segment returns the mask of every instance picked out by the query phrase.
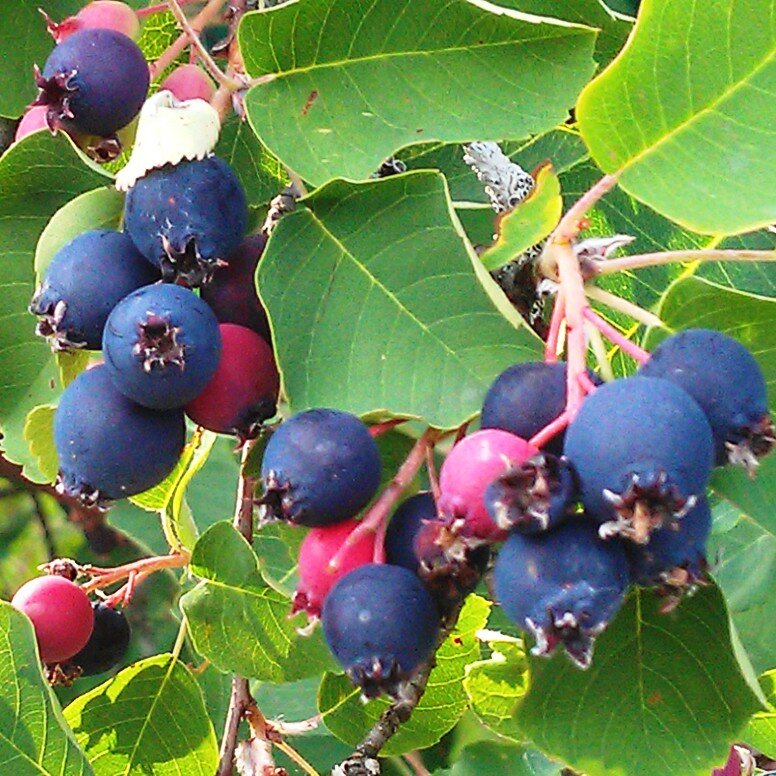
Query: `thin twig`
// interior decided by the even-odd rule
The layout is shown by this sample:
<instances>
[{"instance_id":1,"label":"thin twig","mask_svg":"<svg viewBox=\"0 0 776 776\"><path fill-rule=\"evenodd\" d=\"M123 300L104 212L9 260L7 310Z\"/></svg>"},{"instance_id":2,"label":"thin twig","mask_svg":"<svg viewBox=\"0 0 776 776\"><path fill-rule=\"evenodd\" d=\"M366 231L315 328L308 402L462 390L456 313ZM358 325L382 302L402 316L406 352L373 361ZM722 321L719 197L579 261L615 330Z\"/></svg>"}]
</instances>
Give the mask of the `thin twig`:
<instances>
[{"instance_id":1,"label":"thin twig","mask_svg":"<svg viewBox=\"0 0 776 776\"><path fill-rule=\"evenodd\" d=\"M232 91L236 91L242 87L242 83L226 75L218 66L200 40L198 32L188 20L180 5L179 0L167 0L168 7L178 23L189 38L191 45L195 48L200 59L209 73L219 85Z\"/></svg>"},{"instance_id":2,"label":"thin twig","mask_svg":"<svg viewBox=\"0 0 776 776\"><path fill-rule=\"evenodd\" d=\"M529 440L529 444L536 448L540 448L548 442L567 427L571 418L569 412L565 411L542 429Z\"/></svg>"},{"instance_id":3,"label":"thin twig","mask_svg":"<svg viewBox=\"0 0 776 776\"><path fill-rule=\"evenodd\" d=\"M636 345L610 324L603 319L588 307L583 310L584 317L600 330L603 335L620 348L620 349L639 363L644 363L650 359L650 353Z\"/></svg>"},{"instance_id":4,"label":"thin twig","mask_svg":"<svg viewBox=\"0 0 776 776\"><path fill-rule=\"evenodd\" d=\"M586 330L588 338L596 359L599 371L604 380L611 381L615 379L613 371L601 332L589 322L587 322Z\"/></svg>"},{"instance_id":5,"label":"thin twig","mask_svg":"<svg viewBox=\"0 0 776 776\"><path fill-rule=\"evenodd\" d=\"M83 590L88 593L128 578L132 575L140 575L147 576L153 572L165 569L181 568L187 565L190 559L189 552L180 552L167 555L140 559L124 565L113 568L102 568L89 565L81 567L80 571L92 578L82 585Z\"/></svg>"},{"instance_id":6,"label":"thin twig","mask_svg":"<svg viewBox=\"0 0 776 776\"><path fill-rule=\"evenodd\" d=\"M736 250L688 250L641 254L606 260L593 265L596 275L609 274L620 271L680 262L711 261L771 262L776 260L776 251Z\"/></svg>"},{"instance_id":7,"label":"thin twig","mask_svg":"<svg viewBox=\"0 0 776 776\"><path fill-rule=\"evenodd\" d=\"M236 750L239 727L248 706L252 701L249 690L248 679L235 675L232 679L232 686L230 699L220 751L220 758L216 776L230 776L233 772L234 755Z\"/></svg>"},{"instance_id":8,"label":"thin twig","mask_svg":"<svg viewBox=\"0 0 776 776\"><path fill-rule=\"evenodd\" d=\"M430 489L435 503L438 503L440 498L441 494L433 446L428 446L426 450L426 468L430 486Z\"/></svg>"},{"instance_id":9,"label":"thin twig","mask_svg":"<svg viewBox=\"0 0 776 776\"><path fill-rule=\"evenodd\" d=\"M425 767L420 752L416 751L405 753L403 756L405 760L411 767L414 772L415 776L431 776L430 771Z\"/></svg>"},{"instance_id":10,"label":"thin twig","mask_svg":"<svg viewBox=\"0 0 776 776\"><path fill-rule=\"evenodd\" d=\"M269 720L268 725L281 736L292 736L301 735L312 731L318 728L322 721L322 714L317 714L307 719L295 722L288 722L284 720Z\"/></svg>"},{"instance_id":11,"label":"thin twig","mask_svg":"<svg viewBox=\"0 0 776 776\"><path fill-rule=\"evenodd\" d=\"M617 184L618 174L610 174L603 177L578 199L564 215L554 231L550 239L556 243L569 242L576 238L581 230L581 224L588 211L609 191Z\"/></svg>"},{"instance_id":12,"label":"thin twig","mask_svg":"<svg viewBox=\"0 0 776 776\"><path fill-rule=\"evenodd\" d=\"M550 363L556 362L558 358L558 347L561 327L565 317L565 296L562 288L559 288L555 297L553 309L550 320L550 324L546 340L544 358L545 362Z\"/></svg>"},{"instance_id":13,"label":"thin twig","mask_svg":"<svg viewBox=\"0 0 776 776\"><path fill-rule=\"evenodd\" d=\"M53 536L44 513L44 508L42 502L38 493L32 492L30 494L34 507L34 511L43 531L44 544L45 544L49 561L53 561L57 556L56 548L55 548Z\"/></svg>"},{"instance_id":14,"label":"thin twig","mask_svg":"<svg viewBox=\"0 0 776 776\"><path fill-rule=\"evenodd\" d=\"M588 283L585 287L588 298L603 304L612 309L622 313L647 326L663 328L664 324L658 316L631 302L596 286Z\"/></svg>"},{"instance_id":15,"label":"thin twig","mask_svg":"<svg viewBox=\"0 0 776 776\"><path fill-rule=\"evenodd\" d=\"M319 776L318 772L313 767L304 757L286 742L281 740L277 740L272 743L288 757L300 767L303 771L311 776Z\"/></svg>"},{"instance_id":16,"label":"thin twig","mask_svg":"<svg viewBox=\"0 0 776 776\"><path fill-rule=\"evenodd\" d=\"M139 18L143 18L154 14L162 12L168 9L168 3L165 2L135 10L135 15ZM192 4L197 2L201 2L201 0L179 0L180 6Z\"/></svg>"}]
</instances>

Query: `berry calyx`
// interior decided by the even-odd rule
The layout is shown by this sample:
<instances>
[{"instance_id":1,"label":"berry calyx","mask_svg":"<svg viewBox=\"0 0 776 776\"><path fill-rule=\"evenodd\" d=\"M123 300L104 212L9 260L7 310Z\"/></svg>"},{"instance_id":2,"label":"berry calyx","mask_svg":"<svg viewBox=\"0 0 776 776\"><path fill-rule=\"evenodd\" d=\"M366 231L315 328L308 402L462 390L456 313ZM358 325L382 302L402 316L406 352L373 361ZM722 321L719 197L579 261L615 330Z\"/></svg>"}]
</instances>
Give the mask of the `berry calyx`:
<instances>
[{"instance_id":1,"label":"berry calyx","mask_svg":"<svg viewBox=\"0 0 776 776\"><path fill-rule=\"evenodd\" d=\"M419 578L405 568L384 564L368 564L359 567L342 578L330 592L323 606L322 621L326 641L335 658L366 697L375 697L382 692L398 696L402 682L408 679L432 653L439 634L439 616L431 596Z\"/></svg>"},{"instance_id":2,"label":"berry calyx","mask_svg":"<svg viewBox=\"0 0 776 776\"><path fill-rule=\"evenodd\" d=\"M374 552L375 538L374 534L367 534L349 548L341 557L341 561L336 570L330 568L329 563L350 534L357 527L358 521L348 520L336 525L312 528L303 541L299 549L298 565L300 580L293 598L292 612L305 611L312 618L319 618L323 603L332 587L343 577L356 568L372 561Z\"/></svg>"},{"instance_id":3,"label":"berry calyx","mask_svg":"<svg viewBox=\"0 0 776 776\"><path fill-rule=\"evenodd\" d=\"M264 494L261 500L267 517L286 520L311 527L329 525L354 517L374 496L380 481L381 464L378 448L367 428L358 418L348 413L330 409L319 408L300 413L282 423L269 440L262 463L262 479Z\"/></svg>"},{"instance_id":4,"label":"berry calyx","mask_svg":"<svg viewBox=\"0 0 776 776\"><path fill-rule=\"evenodd\" d=\"M91 605L87 596L80 587L62 576L50 575L32 579L21 586L12 599L11 604L29 617L32 622L42 662L51 664L61 662L70 658L86 645L92 633L94 620Z\"/></svg>"},{"instance_id":5,"label":"berry calyx","mask_svg":"<svg viewBox=\"0 0 776 776\"><path fill-rule=\"evenodd\" d=\"M219 329L222 346L218 365L209 382L196 397L185 405L185 412L195 423L215 432L236 435L242 440L255 437L261 429L263 423L275 414L280 380L272 350L265 340L249 328L233 324L219 324Z\"/></svg>"}]
</instances>

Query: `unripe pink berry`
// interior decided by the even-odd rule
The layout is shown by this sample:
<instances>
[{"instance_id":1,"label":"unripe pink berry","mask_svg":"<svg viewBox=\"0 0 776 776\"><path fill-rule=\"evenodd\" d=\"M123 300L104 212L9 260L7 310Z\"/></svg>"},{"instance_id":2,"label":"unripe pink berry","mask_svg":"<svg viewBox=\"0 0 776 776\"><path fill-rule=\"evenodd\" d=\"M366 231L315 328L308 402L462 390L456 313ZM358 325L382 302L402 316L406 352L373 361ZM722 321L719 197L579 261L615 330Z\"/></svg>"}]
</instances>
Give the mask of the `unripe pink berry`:
<instances>
[{"instance_id":1,"label":"unripe pink berry","mask_svg":"<svg viewBox=\"0 0 776 776\"><path fill-rule=\"evenodd\" d=\"M84 29L93 29L97 28L110 29L120 32L133 39L137 38L140 28L139 19L132 8L125 3L118 0L95 0L82 8L75 16L68 17L58 24L46 16L49 32L58 44L77 31Z\"/></svg>"},{"instance_id":2,"label":"unripe pink berry","mask_svg":"<svg viewBox=\"0 0 776 776\"><path fill-rule=\"evenodd\" d=\"M14 139L17 143L24 137L48 126L46 118L48 110L48 106L43 105L30 107L22 118L16 130Z\"/></svg>"},{"instance_id":3,"label":"unripe pink berry","mask_svg":"<svg viewBox=\"0 0 776 776\"><path fill-rule=\"evenodd\" d=\"M160 90L169 90L180 102L198 98L209 102L214 94L214 87L213 83L204 71L195 64L185 64L178 67L170 73L160 86Z\"/></svg>"}]
</instances>

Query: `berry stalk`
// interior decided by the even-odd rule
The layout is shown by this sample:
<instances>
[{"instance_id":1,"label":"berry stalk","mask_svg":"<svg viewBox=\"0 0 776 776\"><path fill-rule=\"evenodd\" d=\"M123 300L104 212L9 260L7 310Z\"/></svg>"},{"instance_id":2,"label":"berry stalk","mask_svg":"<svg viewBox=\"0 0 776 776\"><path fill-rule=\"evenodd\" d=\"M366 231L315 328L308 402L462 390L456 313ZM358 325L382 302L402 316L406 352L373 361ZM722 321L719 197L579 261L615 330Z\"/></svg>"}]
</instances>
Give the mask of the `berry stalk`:
<instances>
[{"instance_id":1,"label":"berry stalk","mask_svg":"<svg viewBox=\"0 0 776 776\"><path fill-rule=\"evenodd\" d=\"M657 253L638 254L599 262L594 265L595 275L611 274L615 272L679 262L710 261L740 261L769 262L776 261L776 251L738 250L695 250L669 251Z\"/></svg>"},{"instance_id":2,"label":"berry stalk","mask_svg":"<svg viewBox=\"0 0 776 776\"><path fill-rule=\"evenodd\" d=\"M624 336L612 326L603 319L589 307L585 307L583 311L583 316L598 329L605 336L614 344L621 348L621 350L630 356L640 364L646 363L650 358L650 353L641 348Z\"/></svg>"}]
</instances>

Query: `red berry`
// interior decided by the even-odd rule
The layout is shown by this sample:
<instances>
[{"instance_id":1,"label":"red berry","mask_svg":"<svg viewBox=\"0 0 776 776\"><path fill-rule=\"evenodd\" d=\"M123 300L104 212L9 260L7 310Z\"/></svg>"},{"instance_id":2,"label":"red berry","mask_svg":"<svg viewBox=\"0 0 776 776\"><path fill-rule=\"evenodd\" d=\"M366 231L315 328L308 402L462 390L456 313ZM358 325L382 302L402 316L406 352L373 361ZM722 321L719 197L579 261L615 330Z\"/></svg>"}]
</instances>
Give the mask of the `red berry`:
<instances>
[{"instance_id":1,"label":"red berry","mask_svg":"<svg viewBox=\"0 0 776 776\"><path fill-rule=\"evenodd\" d=\"M162 82L160 89L170 91L180 102L198 98L209 102L214 93L214 87L212 82L203 70L195 64L185 64L178 67Z\"/></svg>"},{"instance_id":2,"label":"red berry","mask_svg":"<svg viewBox=\"0 0 776 776\"><path fill-rule=\"evenodd\" d=\"M355 520L348 520L331 526L312 528L302 542L299 553L299 569L300 581L295 594L293 604L293 612L304 610L311 616L319 617L323 603L329 591L339 579L357 567L373 562L375 535L370 533L363 537L346 552L338 569L334 572L328 568L328 563L339 549L348 536L359 523Z\"/></svg>"},{"instance_id":3,"label":"red berry","mask_svg":"<svg viewBox=\"0 0 776 776\"><path fill-rule=\"evenodd\" d=\"M120 32L133 39L137 37L140 27L139 20L133 9L125 3L118 0L95 0L85 6L74 16L69 17L57 24L47 17L48 30L58 44L81 29L93 29L97 28L110 29Z\"/></svg>"},{"instance_id":4,"label":"red berry","mask_svg":"<svg viewBox=\"0 0 776 776\"><path fill-rule=\"evenodd\" d=\"M41 658L46 663L55 663L67 660L80 651L88 642L93 629L94 619L92 607L87 596L81 588L62 576L51 575L35 578L25 583L14 595L11 604L29 617L33 624Z\"/></svg>"},{"instance_id":5,"label":"red berry","mask_svg":"<svg viewBox=\"0 0 776 776\"><path fill-rule=\"evenodd\" d=\"M441 495L439 501L440 512L448 516L465 520L462 535L492 541L499 541L506 537L506 533L498 528L489 516L484 500L485 490L491 482L514 464L522 463L540 452L522 438L505 431L494 429L485 429L469 435L455 445L441 467L439 480Z\"/></svg>"},{"instance_id":6,"label":"red berry","mask_svg":"<svg viewBox=\"0 0 776 776\"><path fill-rule=\"evenodd\" d=\"M25 113L17 127L14 140L18 142L24 137L36 131L44 128L48 129L47 116L48 109L47 106L34 106Z\"/></svg>"},{"instance_id":7,"label":"red berry","mask_svg":"<svg viewBox=\"0 0 776 776\"><path fill-rule=\"evenodd\" d=\"M222 346L221 357L215 373L202 392L185 406L186 413L197 424L219 433L236 434L245 438L255 435L261 422L274 415L279 388L279 377L272 350L265 340L251 330L235 324L219 324Z\"/></svg>"}]
</instances>

